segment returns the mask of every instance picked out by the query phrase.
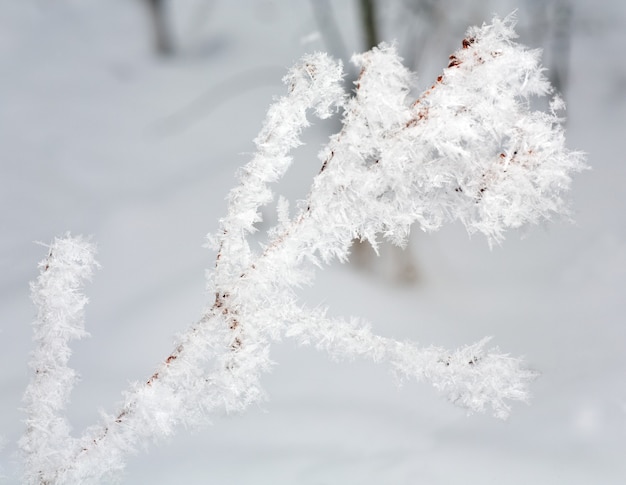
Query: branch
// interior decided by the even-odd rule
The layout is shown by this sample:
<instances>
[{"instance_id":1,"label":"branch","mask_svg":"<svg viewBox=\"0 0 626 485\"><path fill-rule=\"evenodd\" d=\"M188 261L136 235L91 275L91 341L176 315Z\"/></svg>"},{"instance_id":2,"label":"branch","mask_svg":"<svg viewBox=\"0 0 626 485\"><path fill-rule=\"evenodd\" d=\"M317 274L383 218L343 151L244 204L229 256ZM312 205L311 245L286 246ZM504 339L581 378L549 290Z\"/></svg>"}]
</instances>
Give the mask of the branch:
<instances>
[{"instance_id":1,"label":"branch","mask_svg":"<svg viewBox=\"0 0 626 485\"><path fill-rule=\"evenodd\" d=\"M57 238L50 246L47 257L39 263L40 274L36 282L31 284L31 297L37 308L37 319L33 322L35 349L29 364L34 374L24 396L27 429L19 444L27 463L28 479L30 483L50 483L58 468L69 460L74 441L70 436L70 425L62 414L68 401L76 377L75 372L67 366L71 352L69 345L70 340L84 338L84 308L88 299L81 293L84 282L90 279L97 264L94 259L94 247L81 237L73 238Z\"/></svg>"},{"instance_id":2,"label":"branch","mask_svg":"<svg viewBox=\"0 0 626 485\"><path fill-rule=\"evenodd\" d=\"M230 192L228 211L212 241L217 250L216 264L208 284L214 299L201 318L182 335L172 351L150 377L132 385L115 411L76 440L69 437L66 421L59 415L71 387L72 375L66 365L68 353L67 340L82 333L82 325L57 324L57 310L46 309L38 321L43 336L35 336L42 354L34 359L36 375L27 393L29 428L21 446L27 457L28 483L53 484L96 483L122 469L126 458L141 443L171 434L180 425L195 426L220 409L239 412L265 397L259 378L272 366L269 356L271 342L287 334L341 356L362 356L390 363L396 373L429 382L452 402L472 411L483 411L490 406L496 416L504 419L510 410L509 400L526 400L528 384L536 376L518 360L484 347L488 339L452 352L436 347L422 347L377 336L357 320L327 319L324 312L303 310L293 289L312 282L315 268L335 260L346 261L353 238L367 239L376 248L378 234L396 244L403 245L414 222L423 230L435 230L446 222L460 220L470 232L482 231L491 243L501 241L505 230L546 219L566 211L563 194L569 187L571 174L584 168L581 154L565 148L563 129L556 114L530 110L529 96L549 94L550 88L538 63L538 54L514 43L513 21L510 17L470 31L432 87L415 100L409 99L413 75L403 67L394 47L385 44L353 59L361 70L353 97L346 101L341 85L342 65L323 54L307 56L284 78L289 93L271 107L256 142L257 154L239 173L240 184ZM300 133L308 124L307 113L312 110L322 119L344 106L343 127L321 152L321 167L307 198L290 218L287 201L278 199L279 222L259 250L251 249L248 238L261 218L259 209L275 197L269 186L283 175L291 163L289 152L300 144ZM76 293L77 283L89 275L90 251L69 252L72 271L63 270L61 279L68 289L36 292L81 314L85 299ZM45 282L59 260L56 248L43 266L37 288L48 288ZM84 248L83 240L67 238L59 247ZM53 400L39 404L48 387Z\"/></svg>"},{"instance_id":3,"label":"branch","mask_svg":"<svg viewBox=\"0 0 626 485\"><path fill-rule=\"evenodd\" d=\"M528 401L528 386L537 377L537 373L526 368L523 361L500 353L496 347L485 351L485 345L491 338L486 338L474 344L452 351L432 346L422 348L411 342L401 342L373 334L368 325L354 318L348 321L336 318L330 319L325 316L326 310L308 311L296 311L285 336L295 338L301 346L314 344L317 349L327 351L333 358L344 359L359 357L367 358L377 363L389 362L394 372L399 376L429 382L452 403L471 412L484 412L486 407L490 406L495 416L503 420L509 416L511 408L507 401L512 400Z\"/></svg>"}]
</instances>

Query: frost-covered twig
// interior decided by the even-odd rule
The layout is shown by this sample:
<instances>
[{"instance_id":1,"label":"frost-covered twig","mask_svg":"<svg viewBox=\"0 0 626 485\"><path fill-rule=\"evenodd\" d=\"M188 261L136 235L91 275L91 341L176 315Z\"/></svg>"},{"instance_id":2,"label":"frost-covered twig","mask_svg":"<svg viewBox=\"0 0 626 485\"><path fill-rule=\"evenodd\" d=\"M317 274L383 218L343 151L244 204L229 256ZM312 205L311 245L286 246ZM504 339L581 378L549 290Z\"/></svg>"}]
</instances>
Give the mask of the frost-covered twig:
<instances>
[{"instance_id":1,"label":"frost-covered twig","mask_svg":"<svg viewBox=\"0 0 626 485\"><path fill-rule=\"evenodd\" d=\"M342 357L360 356L388 362L396 373L429 382L451 401L473 412L491 408L496 417L507 417L511 400L527 400L529 383L535 375L519 360L485 347L487 339L452 352L376 336L359 320L329 319L323 310L309 311L298 302L293 288L312 282L315 268L334 260L346 261L353 238L368 240L376 249L379 236L403 246L412 224L430 232L448 221L459 220L472 232L483 232L491 243L502 241L504 231L567 212L562 196L569 187L571 173L583 168L582 155L565 148L563 129L555 112L532 111L529 97L551 93L538 62L538 54L514 43L513 21L509 18L470 31L432 87L411 101L412 74L403 67L393 47L384 44L353 59L361 70L353 97L348 98L342 88L342 65L323 54L308 55L284 77L289 92L271 107L256 142L257 154L240 172L240 184L230 192L228 214L221 220L219 233L210 239L217 250L216 266L208 281L214 299L200 320L179 338L178 344L151 376L127 390L117 410L78 439L70 439L56 403L45 416L36 406L45 384L53 386L65 398L69 373L64 370L58 381L36 377L27 394L29 431L22 443L29 483L95 483L123 468L127 456L142 442L170 434L179 424L194 425L205 422L214 410L239 411L265 397L259 378L270 366L270 342L288 335ZM291 215L287 200L278 199L278 222L259 251L251 247L249 237L261 219L260 209L275 197L269 185L279 179L291 164L290 150L297 146L310 110L323 119L343 107L343 127L321 152L321 167L306 198ZM56 337L47 330L39 347L57 349ZM39 428L46 429L42 449L37 449ZM82 242L69 238L61 242L69 247ZM47 320L57 317L46 310ZM46 322L52 330L58 323Z\"/></svg>"},{"instance_id":2,"label":"frost-covered twig","mask_svg":"<svg viewBox=\"0 0 626 485\"><path fill-rule=\"evenodd\" d=\"M373 334L367 324L354 318L347 320L325 317L325 311L319 310L312 312L299 312L297 319L292 322L286 334L304 345L314 344L318 349L327 351L333 358L341 359L358 357L367 358L376 362L388 362L400 378L412 378L430 383L451 402L472 412L483 412L489 406L496 417L503 419L508 417L511 410L507 400L528 400L528 384L536 378L536 373L526 367L523 361L502 353L496 348L484 350L489 338L453 351L433 346L422 348L411 342L401 342Z\"/></svg>"},{"instance_id":3,"label":"frost-covered twig","mask_svg":"<svg viewBox=\"0 0 626 485\"><path fill-rule=\"evenodd\" d=\"M25 409L28 414L26 432L20 443L23 452L28 456L27 471L30 483L47 483L47 477L56 473L59 464L70 461L74 440L70 436L70 426L62 413L69 398L75 379L75 372L67 366L71 352L69 345L70 339L78 339L86 335L84 328L84 310L87 300L81 290L85 281L91 278L93 270L97 264L94 259L94 249L89 242L79 237L69 237L56 239L49 249L48 255L40 264L40 277L30 285L32 298L38 309L37 317L33 325L35 348L30 363L34 374L24 396Z\"/></svg>"}]
</instances>

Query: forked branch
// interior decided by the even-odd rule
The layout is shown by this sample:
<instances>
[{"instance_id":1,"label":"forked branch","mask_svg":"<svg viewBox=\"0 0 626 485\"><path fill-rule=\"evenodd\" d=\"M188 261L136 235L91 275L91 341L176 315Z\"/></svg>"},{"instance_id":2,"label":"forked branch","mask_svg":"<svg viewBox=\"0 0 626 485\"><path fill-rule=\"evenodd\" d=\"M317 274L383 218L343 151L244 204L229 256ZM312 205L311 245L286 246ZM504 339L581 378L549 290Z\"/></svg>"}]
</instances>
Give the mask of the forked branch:
<instances>
[{"instance_id":1,"label":"forked branch","mask_svg":"<svg viewBox=\"0 0 626 485\"><path fill-rule=\"evenodd\" d=\"M379 236L403 246L413 224L428 232L449 221L460 220L470 232L483 232L491 243L501 242L505 230L536 222L567 212L563 196L569 187L571 174L583 168L582 154L566 149L563 130L557 113L533 111L528 98L551 93L538 62L538 54L515 43L512 18L471 29L435 83L419 97L411 99L413 75L403 67L393 47L384 44L353 59L361 71L353 97L343 92L341 64L322 54L308 55L284 77L288 93L271 107L256 141L257 154L239 173L240 183L230 192L228 211L211 241L217 250L216 264L208 283L214 299L201 318L185 332L159 367L146 379L130 387L116 411L78 439L71 438L61 413L72 375L64 366L69 354L67 338L81 335L80 326L67 333L59 313L44 299L34 297L40 308L35 337L44 356L54 356L54 364L39 365L48 357L34 358L35 375L26 395L29 428L22 442L27 482L42 484L96 483L122 469L128 456L140 443L172 433L177 426L204 423L215 410L242 411L265 396L259 378L272 365L269 357L271 341L287 336L342 357L360 356L388 363L397 374L429 382L450 401L470 411L492 410L494 415L504 419L510 411L510 401L527 400L527 387L534 377L521 360L484 348L487 340L452 351L375 336L360 320L329 319L323 310L308 311L298 300L294 288L312 282L315 268L334 260L346 261L353 238L368 240L376 249ZM284 175L291 162L290 151L300 144L300 132L308 126L307 114L312 111L323 119L343 108L343 126L320 153L321 168L312 183L307 199L299 204L293 216L285 199L278 200L278 224L260 249L251 248L249 237L261 219L260 209L274 199L270 185ZM69 282L69 290L36 293L69 308L87 272L77 271L93 266L92 253L79 240L68 238L55 242L38 281L50 280L53 288ZM65 247L84 248L70 258L72 268L56 269ZM48 392L55 398L42 407L37 402ZM78 296L79 314L85 300ZM57 346L59 327L64 340Z\"/></svg>"}]
</instances>

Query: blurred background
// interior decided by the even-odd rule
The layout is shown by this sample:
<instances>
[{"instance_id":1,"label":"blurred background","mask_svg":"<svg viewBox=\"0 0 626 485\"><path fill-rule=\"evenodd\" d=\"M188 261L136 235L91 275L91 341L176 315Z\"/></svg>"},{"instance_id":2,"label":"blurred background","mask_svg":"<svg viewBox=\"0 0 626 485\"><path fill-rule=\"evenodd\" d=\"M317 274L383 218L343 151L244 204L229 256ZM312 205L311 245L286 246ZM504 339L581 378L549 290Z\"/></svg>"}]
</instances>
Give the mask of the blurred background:
<instances>
[{"instance_id":1,"label":"blurred background","mask_svg":"<svg viewBox=\"0 0 626 485\"><path fill-rule=\"evenodd\" d=\"M576 177L572 194L575 224L561 222L510 234L502 246L490 250L482 237L469 238L461 226L450 226L433 235L415 232L405 253L385 246L376 260L368 247L355 248L353 262L321 270L314 287L301 291L304 302L329 306L332 314L367 318L381 335L452 348L490 336L501 351L524 357L542 375L533 386L531 405L516 405L508 422L481 415L468 416L443 400L428 385L409 382L399 388L385 367L359 361L336 363L323 354L287 341L274 345L275 369L264 377L270 400L240 416L216 416L212 427L184 431L131 457L122 483L353 484L626 484L626 318L626 200L623 143L626 121L626 3L619 0L495 0L479 2L456 0L21 0L0 2L0 465L0 483L19 483L16 443L23 431L21 397L29 378L30 324L34 315L28 287L46 250L35 242L48 242L67 231L94 236L102 268L88 287L87 328L92 337L75 344L72 364L81 375L67 412L77 435L97 420L101 409L111 411L130 382L147 378L172 348L173 337L197 319L210 297L205 294L205 271L213 266L214 253L202 247L207 233L216 231L237 169L251 158L254 138L272 99L285 93L280 79L302 54L323 49L345 61L382 40L395 41L407 64L418 73L418 86L427 87L447 63L448 55L459 46L466 28L517 11L520 41L543 50L546 73L567 101L569 147L585 151L592 169ZM277 190L294 201L305 196L311 176L320 168L316 154L338 121L318 122L303 136L307 144L295 151L296 163Z\"/></svg>"}]
</instances>

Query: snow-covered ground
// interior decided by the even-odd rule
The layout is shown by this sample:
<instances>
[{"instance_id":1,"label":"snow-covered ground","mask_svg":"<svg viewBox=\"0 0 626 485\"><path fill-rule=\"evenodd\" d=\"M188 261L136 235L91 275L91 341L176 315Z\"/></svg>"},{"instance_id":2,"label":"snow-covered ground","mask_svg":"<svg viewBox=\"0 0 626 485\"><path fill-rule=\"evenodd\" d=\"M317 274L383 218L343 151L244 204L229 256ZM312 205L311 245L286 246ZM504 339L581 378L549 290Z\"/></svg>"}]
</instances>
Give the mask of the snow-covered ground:
<instances>
[{"instance_id":1,"label":"snow-covered ground","mask_svg":"<svg viewBox=\"0 0 626 485\"><path fill-rule=\"evenodd\" d=\"M626 4L618 0L590 2L575 1L568 105L569 146L586 151L592 169L576 177L572 194L576 222L531 229L522 240L517 233L491 252L481 237L469 239L461 227L449 227L433 235L415 234L410 249L419 274L416 285L402 285L353 266L334 266L320 272L315 287L302 292L306 301L328 305L333 314L365 316L380 334L453 348L491 335L503 351L522 356L541 373L530 406L517 405L508 421L462 413L439 398L431 387L407 383L399 390L386 369L366 362L331 362L326 355L285 341L274 348L275 370L264 379L271 400L241 416L216 416L212 427L185 431L130 458L122 483L355 484L626 484L626 234L626 168L622 146L626 121ZM165 61L152 55L146 12L139 0L40 1L0 2L0 267L0 435L5 443L0 453L0 473L7 483L19 483L16 443L23 431L20 399L29 377L30 325L34 312L27 289L46 250L36 244L68 231L94 235L102 268L88 288L87 326L92 338L76 343L72 363L81 375L68 412L77 434L98 419L99 409L111 410L130 381L145 379L172 348L172 336L196 320L208 298L204 293L204 273L215 255L202 247L206 233L215 231L237 168L248 160L253 140L272 97L283 93L280 77L306 51L325 49L309 2L301 0L171 1L181 54ZM305 196L307 176L317 171L316 146L326 126L311 134L283 188L293 198ZM360 50L354 2L331 2L348 51ZM492 2L492 10L504 16L513 8L510 2ZM460 8L453 24L475 22L477 13L465 22ZM388 274L392 256L379 265ZM520 23L529 22L521 8Z\"/></svg>"}]
</instances>

